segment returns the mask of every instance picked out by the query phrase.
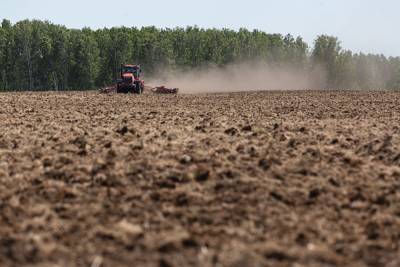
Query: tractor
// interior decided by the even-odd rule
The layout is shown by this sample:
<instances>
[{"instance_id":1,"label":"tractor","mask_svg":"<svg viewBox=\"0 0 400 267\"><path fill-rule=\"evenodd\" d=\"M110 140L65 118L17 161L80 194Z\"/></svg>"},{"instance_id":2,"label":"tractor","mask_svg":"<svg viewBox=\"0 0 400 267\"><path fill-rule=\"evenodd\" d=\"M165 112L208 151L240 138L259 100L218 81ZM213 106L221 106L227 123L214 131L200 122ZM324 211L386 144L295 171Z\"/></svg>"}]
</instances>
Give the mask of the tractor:
<instances>
[{"instance_id":1,"label":"tractor","mask_svg":"<svg viewBox=\"0 0 400 267\"><path fill-rule=\"evenodd\" d=\"M142 71L140 65L136 65L122 64L120 71L120 78L116 80L116 82L112 85L104 87L99 89L99 92L107 94L110 93L128 93L141 94L145 91L155 94L178 94L179 88L168 88L164 86L152 87L148 87L150 86L145 87L144 82L141 78L141 73Z\"/></svg>"},{"instance_id":2,"label":"tractor","mask_svg":"<svg viewBox=\"0 0 400 267\"><path fill-rule=\"evenodd\" d=\"M119 93L131 93L140 94L143 92L144 88L144 81L140 79L141 74L141 70L140 65L134 65L122 64L121 66L120 75L120 79L117 79L116 86L116 92Z\"/></svg>"}]
</instances>

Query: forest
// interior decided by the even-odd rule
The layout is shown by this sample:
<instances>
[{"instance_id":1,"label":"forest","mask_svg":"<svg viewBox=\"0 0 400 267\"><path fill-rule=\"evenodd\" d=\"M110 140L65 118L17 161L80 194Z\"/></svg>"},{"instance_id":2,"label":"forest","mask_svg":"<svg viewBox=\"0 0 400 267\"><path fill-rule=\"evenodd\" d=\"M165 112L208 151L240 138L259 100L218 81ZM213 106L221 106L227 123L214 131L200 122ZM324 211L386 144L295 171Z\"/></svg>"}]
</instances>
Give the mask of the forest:
<instances>
[{"instance_id":1,"label":"forest","mask_svg":"<svg viewBox=\"0 0 400 267\"><path fill-rule=\"evenodd\" d=\"M342 48L339 39L333 36L319 35L311 46L301 38L290 35L272 34L256 30L250 31L243 28L237 31L228 29L205 29L194 26L185 28L161 29L154 27L131 28L125 27L118 27L93 30L89 28L71 29L47 21L25 20L13 24L4 18L0 28L0 90L5 91L32 90L88 90L110 84L116 79L121 63L139 63L148 76L155 75L160 71L189 70L213 67L222 67L235 63L255 60L264 62L273 67L290 65L301 70L311 70L322 67L326 73L323 89L400 90L400 57L387 57L382 55L355 53Z\"/></svg>"}]
</instances>

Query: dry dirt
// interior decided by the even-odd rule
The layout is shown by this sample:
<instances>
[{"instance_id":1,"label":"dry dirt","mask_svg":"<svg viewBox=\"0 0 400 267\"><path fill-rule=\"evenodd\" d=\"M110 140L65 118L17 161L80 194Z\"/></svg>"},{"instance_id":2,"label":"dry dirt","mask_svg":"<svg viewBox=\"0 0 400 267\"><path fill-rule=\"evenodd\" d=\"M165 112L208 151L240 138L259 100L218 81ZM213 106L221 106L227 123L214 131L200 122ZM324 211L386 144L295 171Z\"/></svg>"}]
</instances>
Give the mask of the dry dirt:
<instances>
[{"instance_id":1,"label":"dry dirt","mask_svg":"<svg viewBox=\"0 0 400 267\"><path fill-rule=\"evenodd\" d=\"M400 94L379 92L273 92L166 96L148 95L100 95L96 93L0 93L0 266L161 266L227 266L231 267L252 266L400 266Z\"/></svg>"}]
</instances>

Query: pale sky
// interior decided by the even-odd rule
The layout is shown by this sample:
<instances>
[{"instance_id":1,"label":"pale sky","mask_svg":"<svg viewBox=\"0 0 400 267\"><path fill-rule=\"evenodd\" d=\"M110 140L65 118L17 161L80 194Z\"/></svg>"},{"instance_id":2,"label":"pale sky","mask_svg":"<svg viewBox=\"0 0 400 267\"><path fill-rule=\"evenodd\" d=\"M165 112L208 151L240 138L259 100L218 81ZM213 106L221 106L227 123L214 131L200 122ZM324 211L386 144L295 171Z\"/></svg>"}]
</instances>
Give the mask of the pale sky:
<instances>
[{"instance_id":1,"label":"pale sky","mask_svg":"<svg viewBox=\"0 0 400 267\"><path fill-rule=\"evenodd\" d=\"M93 28L99 28L117 26L137 27L153 25L159 27L183 27L196 25L200 27L211 28L229 28L237 30L242 27L250 29L257 29L271 33L301 35L310 46L318 34L327 34L339 37L344 48L357 52L383 53L388 56L400 56L400 35L397 28L400 24L400 0L247 0L243 1L229 0L202 0L198 1L180 0L69 0L0 0L0 19L6 18L14 22L25 19L35 19L46 20L72 28L81 28L85 26Z\"/></svg>"}]
</instances>

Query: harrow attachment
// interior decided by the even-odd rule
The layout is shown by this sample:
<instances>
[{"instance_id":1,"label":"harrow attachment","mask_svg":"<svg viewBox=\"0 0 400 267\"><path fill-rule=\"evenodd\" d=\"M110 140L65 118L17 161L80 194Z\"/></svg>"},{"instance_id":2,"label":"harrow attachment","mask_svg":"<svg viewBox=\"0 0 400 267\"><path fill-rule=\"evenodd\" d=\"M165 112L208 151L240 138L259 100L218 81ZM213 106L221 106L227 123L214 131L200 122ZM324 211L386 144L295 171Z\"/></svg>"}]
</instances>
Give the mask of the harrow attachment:
<instances>
[{"instance_id":1,"label":"harrow attachment","mask_svg":"<svg viewBox=\"0 0 400 267\"><path fill-rule=\"evenodd\" d=\"M159 94L177 94L179 90L178 88L167 88L164 86L161 86L153 88L151 90L152 93Z\"/></svg>"},{"instance_id":2,"label":"harrow attachment","mask_svg":"<svg viewBox=\"0 0 400 267\"><path fill-rule=\"evenodd\" d=\"M143 92L145 93L162 94L178 94L179 90L178 88L168 88L164 86L152 87L148 87L146 85ZM113 85L113 86L104 87L99 89L99 92L103 94L116 93L117 93L117 86Z\"/></svg>"},{"instance_id":3,"label":"harrow attachment","mask_svg":"<svg viewBox=\"0 0 400 267\"><path fill-rule=\"evenodd\" d=\"M99 92L103 94L107 94L117 92L117 87L115 86L107 86L109 87L104 87L99 89Z\"/></svg>"}]
</instances>

